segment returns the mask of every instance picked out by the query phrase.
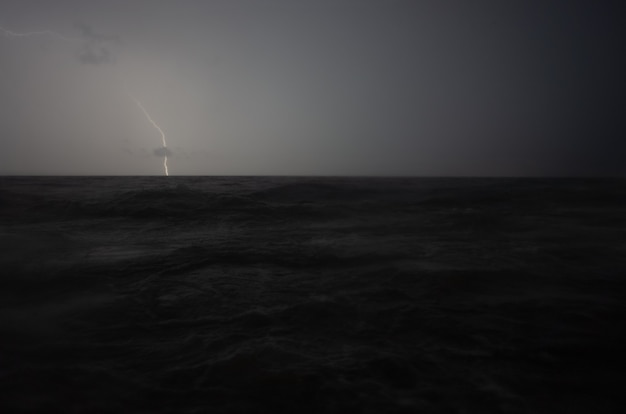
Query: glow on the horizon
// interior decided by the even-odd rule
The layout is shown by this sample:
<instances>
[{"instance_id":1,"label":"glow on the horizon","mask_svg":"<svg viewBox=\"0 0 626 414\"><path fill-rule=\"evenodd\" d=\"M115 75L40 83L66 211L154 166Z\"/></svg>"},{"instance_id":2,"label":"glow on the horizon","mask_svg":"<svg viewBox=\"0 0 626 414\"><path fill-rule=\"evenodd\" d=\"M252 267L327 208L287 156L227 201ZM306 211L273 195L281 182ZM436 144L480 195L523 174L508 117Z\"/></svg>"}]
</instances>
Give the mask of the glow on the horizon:
<instances>
[{"instance_id":1,"label":"glow on the horizon","mask_svg":"<svg viewBox=\"0 0 626 414\"><path fill-rule=\"evenodd\" d=\"M18 33L4 28L0 25L0 32L1 32L8 36L15 37L47 36L55 37L67 42L81 42L82 39L65 36L53 31L48 30L40 31ZM164 132L152 118L139 100L132 96L129 97L134 100L151 124L158 130L161 135L162 147L164 151L164 159L163 166L165 175L169 176L167 151L167 146Z\"/></svg>"}]
</instances>

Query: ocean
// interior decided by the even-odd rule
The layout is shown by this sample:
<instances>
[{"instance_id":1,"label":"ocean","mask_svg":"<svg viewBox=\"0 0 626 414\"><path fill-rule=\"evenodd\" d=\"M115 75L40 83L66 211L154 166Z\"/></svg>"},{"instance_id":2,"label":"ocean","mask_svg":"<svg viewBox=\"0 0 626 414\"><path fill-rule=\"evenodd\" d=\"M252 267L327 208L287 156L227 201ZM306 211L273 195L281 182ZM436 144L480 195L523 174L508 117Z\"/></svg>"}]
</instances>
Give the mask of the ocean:
<instances>
[{"instance_id":1,"label":"ocean","mask_svg":"<svg viewBox=\"0 0 626 414\"><path fill-rule=\"evenodd\" d=\"M626 347L626 179L522 178L166 177L0 177L0 412L127 413L613 413L622 408L624 364L619 362Z\"/></svg>"}]
</instances>

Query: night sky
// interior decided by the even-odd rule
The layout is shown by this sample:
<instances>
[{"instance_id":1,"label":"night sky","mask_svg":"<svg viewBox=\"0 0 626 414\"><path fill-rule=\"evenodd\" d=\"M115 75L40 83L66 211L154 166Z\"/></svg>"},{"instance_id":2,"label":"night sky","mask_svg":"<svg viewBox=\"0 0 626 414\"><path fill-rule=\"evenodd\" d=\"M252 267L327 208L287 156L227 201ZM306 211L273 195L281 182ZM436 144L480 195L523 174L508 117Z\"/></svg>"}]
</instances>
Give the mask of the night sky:
<instances>
[{"instance_id":1,"label":"night sky","mask_svg":"<svg viewBox=\"0 0 626 414\"><path fill-rule=\"evenodd\" d=\"M163 175L162 156L169 154L170 175L402 175L435 176L577 176L626 174L624 33L626 20L617 2L604 1L330 0L315 1L275 0L161 0L54 1L4 0L0 1L0 27L15 33L51 31L64 37L45 34L16 37L0 30L0 174L65 175ZM131 98L138 99L167 136L167 150L162 148L160 135Z\"/></svg>"}]
</instances>

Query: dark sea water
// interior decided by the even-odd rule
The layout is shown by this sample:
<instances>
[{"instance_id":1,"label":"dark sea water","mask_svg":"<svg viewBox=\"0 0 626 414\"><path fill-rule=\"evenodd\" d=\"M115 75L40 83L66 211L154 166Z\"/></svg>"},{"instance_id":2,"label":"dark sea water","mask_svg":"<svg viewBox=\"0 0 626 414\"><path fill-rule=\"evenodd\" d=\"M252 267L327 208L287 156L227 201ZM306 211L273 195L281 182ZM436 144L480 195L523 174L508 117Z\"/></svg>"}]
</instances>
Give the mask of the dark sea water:
<instances>
[{"instance_id":1,"label":"dark sea water","mask_svg":"<svg viewBox=\"0 0 626 414\"><path fill-rule=\"evenodd\" d=\"M273 177L0 177L0 412L145 413L620 413L626 373L622 359L626 347L626 179L277 178Z\"/></svg>"}]
</instances>

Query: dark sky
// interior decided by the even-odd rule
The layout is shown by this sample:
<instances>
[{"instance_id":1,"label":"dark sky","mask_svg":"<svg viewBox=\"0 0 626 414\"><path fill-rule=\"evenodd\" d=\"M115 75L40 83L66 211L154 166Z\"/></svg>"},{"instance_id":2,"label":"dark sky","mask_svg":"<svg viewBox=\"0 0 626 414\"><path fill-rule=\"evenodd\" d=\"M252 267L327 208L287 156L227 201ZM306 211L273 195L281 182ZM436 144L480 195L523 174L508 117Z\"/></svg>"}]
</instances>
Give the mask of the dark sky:
<instances>
[{"instance_id":1,"label":"dark sky","mask_svg":"<svg viewBox=\"0 0 626 414\"><path fill-rule=\"evenodd\" d=\"M16 33L51 31L66 37L45 34L16 37L0 31L0 174L163 174L161 137L132 99L136 97L166 134L171 175L427 175L431 176L618 175L626 174L624 29L626 22L617 2L604 1L330 0L306 1L280 0L106 0L1 0L0 27Z\"/></svg>"}]
</instances>

